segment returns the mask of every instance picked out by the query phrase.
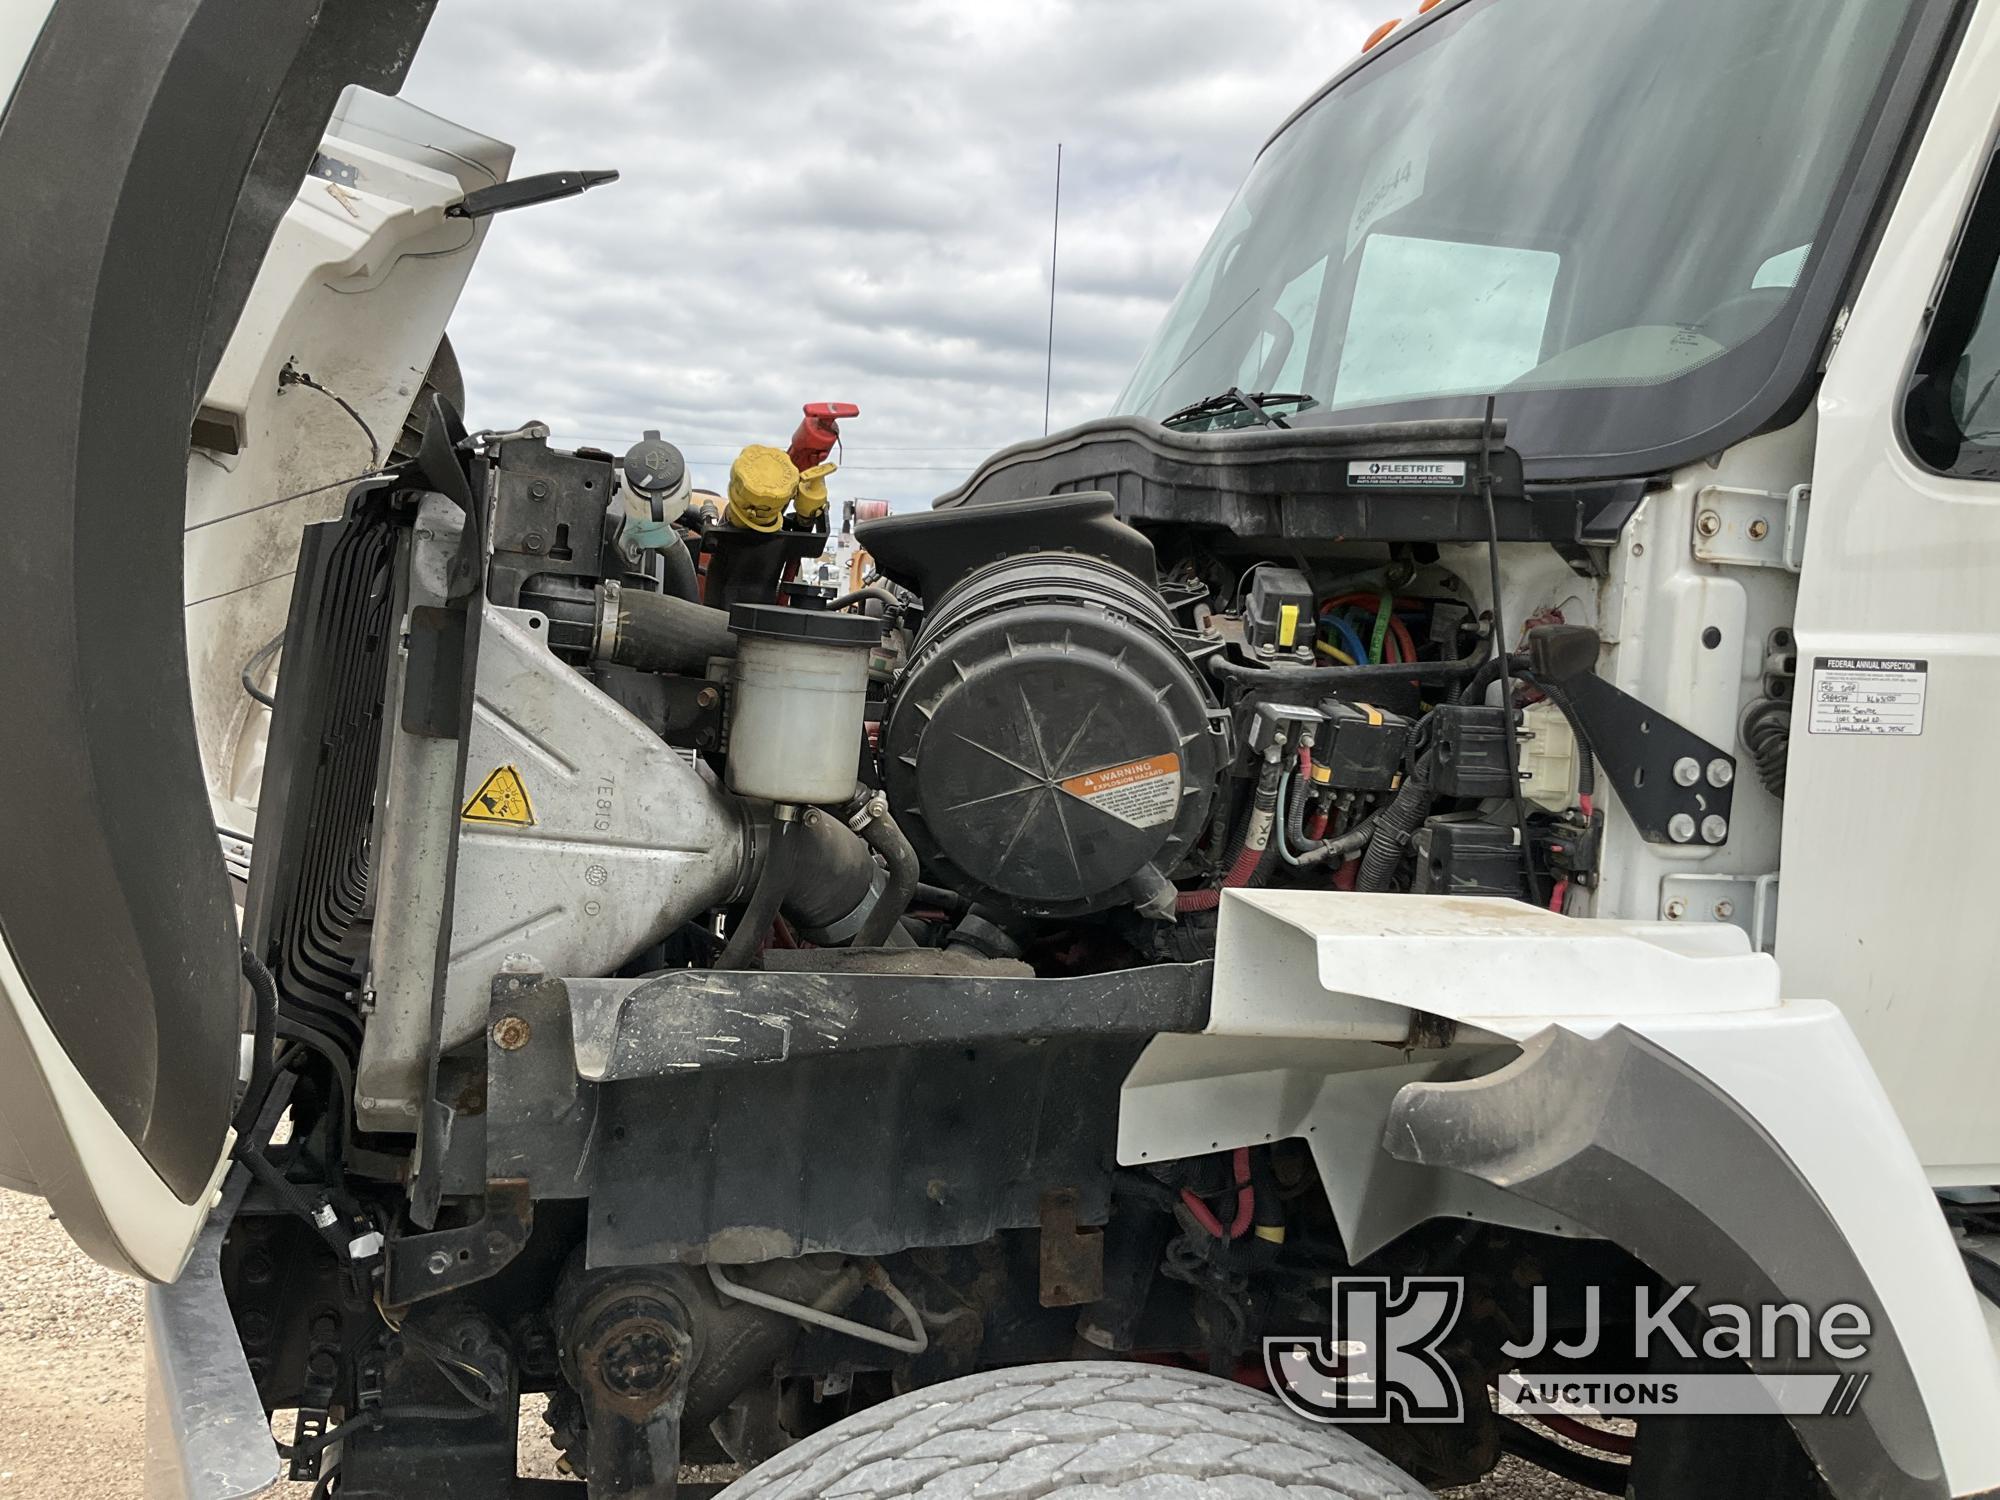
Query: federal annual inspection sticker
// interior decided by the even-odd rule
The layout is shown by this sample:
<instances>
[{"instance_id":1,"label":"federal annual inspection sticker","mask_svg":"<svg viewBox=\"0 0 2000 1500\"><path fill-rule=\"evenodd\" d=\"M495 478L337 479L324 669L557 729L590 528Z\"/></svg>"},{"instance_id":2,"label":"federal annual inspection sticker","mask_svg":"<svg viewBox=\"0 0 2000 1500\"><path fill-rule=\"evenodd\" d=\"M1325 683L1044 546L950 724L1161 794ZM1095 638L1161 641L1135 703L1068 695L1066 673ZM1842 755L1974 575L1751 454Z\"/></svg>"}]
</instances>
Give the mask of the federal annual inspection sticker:
<instances>
[{"instance_id":1,"label":"federal annual inspection sticker","mask_svg":"<svg viewBox=\"0 0 2000 1500\"><path fill-rule=\"evenodd\" d=\"M1351 488L1440 488L1463 489L1466 482L1466 462L1460 460L1397 459L1351 460L1348 466L1348 483Z\"/></svg>"},{"instance_id":2,"label":"federal annual inspection sticker","mask_svg":"<svg viewBox=\"0 0 2000 1500\"><path fill-rule=\"evenodd\" d=\"M1928 663L1926 659L1831 656L1813 658L1808 728L1811 734L1913 736L1922 734L1927 687Z\"/></svg>"}]
</instances>

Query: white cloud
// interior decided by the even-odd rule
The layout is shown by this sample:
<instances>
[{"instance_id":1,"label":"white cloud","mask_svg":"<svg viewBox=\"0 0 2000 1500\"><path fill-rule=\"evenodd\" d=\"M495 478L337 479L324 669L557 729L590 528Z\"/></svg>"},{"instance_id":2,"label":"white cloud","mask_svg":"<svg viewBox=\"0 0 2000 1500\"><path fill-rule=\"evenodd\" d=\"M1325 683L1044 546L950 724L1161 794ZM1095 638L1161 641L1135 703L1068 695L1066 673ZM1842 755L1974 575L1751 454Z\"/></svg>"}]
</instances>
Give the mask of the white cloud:
<instances>
[{"instance_id":1,"label":"white cloud","mask_svg":"<svg viewBox=\"0 0 2000 1500\"><path fill-rule=\"evenodd\" d=\"M445 0L404 90L416 104L516 144L516 175L573 167L617 167L619 184L497 219L452 326L475 426L547 419L559 438L622 449L650 426L685 447L699 482L716 485L742 442L784 442L807 399L855 400L839 492L920 504L955 483L987 450L1041 431L1053 147L1065 143L1052 421L1057 428L1104 413L1261 142L1301 99L1353 55L1376 13L1353 0L1305 6L1258 0L1031 0L983 6L928 0L642 4L634 0Z\"/></svg>"}]
</instances>

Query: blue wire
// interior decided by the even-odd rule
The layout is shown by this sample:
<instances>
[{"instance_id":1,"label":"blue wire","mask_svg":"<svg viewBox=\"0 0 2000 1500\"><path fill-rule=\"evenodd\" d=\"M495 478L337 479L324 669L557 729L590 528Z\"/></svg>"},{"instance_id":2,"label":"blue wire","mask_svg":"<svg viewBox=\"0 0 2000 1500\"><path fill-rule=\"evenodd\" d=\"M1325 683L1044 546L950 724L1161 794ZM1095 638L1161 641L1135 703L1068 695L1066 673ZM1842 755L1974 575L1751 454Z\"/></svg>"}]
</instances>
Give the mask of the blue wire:
<instances>
[{"instance_id":1,"label":"blue wire","mask_svg":"<svg viewBox=\"0 0 2000 1500\"><path fill-rule=\"evenodd\" d=\"M1346 619L1338 615L1323 616L1323 623L1331 626L1342 638L1341 643L1358 664L1370 664L1372 660L1362 639Z\"/></svg>"}]
</instances>

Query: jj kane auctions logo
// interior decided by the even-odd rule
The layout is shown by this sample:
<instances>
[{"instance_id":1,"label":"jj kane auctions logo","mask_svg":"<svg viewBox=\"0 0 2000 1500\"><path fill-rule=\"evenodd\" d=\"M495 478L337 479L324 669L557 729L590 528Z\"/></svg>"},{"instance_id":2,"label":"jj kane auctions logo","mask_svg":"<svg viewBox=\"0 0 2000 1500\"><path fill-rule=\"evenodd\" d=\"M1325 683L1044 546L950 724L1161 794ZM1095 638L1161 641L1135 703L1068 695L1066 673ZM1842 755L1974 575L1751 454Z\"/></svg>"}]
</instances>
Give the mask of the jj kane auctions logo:
<instances>
[{"instance_id":1,"label":"jj kane auctions logo","mask_svg":"<svg viewBox=\"0 0 2000 1500\"><path fill-rule=\"evenodd\" d=\"M1633 1373L1601 1373L1577 1374L1562 1364L1609 1352L1601 1288L1585 1288L1582 1326L1568 1339L1552 1331L1546 1286L1533 1288L1533 1322L1528 1339L1499 1346L1516 1365L1497 1382L1502 1402L1527 1413L1585 1411L1633 1417L1653 1413L1839 1415L1854 1411L1869 1380L1868 1372L1826 1367L1865 1358L1872 1325L1867 1309L1852 1303L1833 1304L1817 1314L1800 1304L1708 1304L1699 1310L1707 1326L1692 1334L1679 1321L1692 1310L1693 1287L1633 1290L1630 1320L1617 1323L1616 1336L1629 1339ZM1265 1340L1265 1366L1273 1388L1297 1413L1320 1422L1457 1422L1464 1417L1465 1401L1456 1371L1441 1352L1466 1304L1462 1277L1344 1277L1333 1282L1331 1340L1279 1336ZM1746 1360L1752 1371L1731 1373L1657 1373L1654 1355L1683 1360Z\"/></svg>"}]
</instances>

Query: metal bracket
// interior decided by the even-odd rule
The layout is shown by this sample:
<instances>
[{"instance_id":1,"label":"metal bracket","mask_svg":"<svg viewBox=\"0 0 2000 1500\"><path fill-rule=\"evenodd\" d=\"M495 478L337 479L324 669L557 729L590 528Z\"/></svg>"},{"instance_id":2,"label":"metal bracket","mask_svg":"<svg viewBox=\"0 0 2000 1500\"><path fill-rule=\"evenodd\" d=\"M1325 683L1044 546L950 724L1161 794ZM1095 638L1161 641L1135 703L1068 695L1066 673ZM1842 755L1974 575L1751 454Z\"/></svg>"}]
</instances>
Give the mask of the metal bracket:
<instances>
[{"instance_id":1,"label":"metal bracket","mask_svg":"<svg viewBox=\"0 0 2000 1500\"><path fill-rule=\"evenodd\" d=\"M1745 930L1756 950L1770 953L1775 945L1778 909L1778 873L1755 876L1668 875L1662 879L1659 915L1663 920L1693 924L1729 923Z\"/></svg>"},{"instance_id":2,"label":"metal bracket","mask_svg":"<svg viewBox=\"0 0 2000 1500\"><path fill-rule=\"evenodd\" d=\"M1734 756L1592 673L1569 678L1562 685L1583 723L1596 759L1603 765L1623 807L1647 842L1678 845L1719 845L1727 841L1737 766Z\"/></svg>"},{"instance_id":3,"label":"metal bracket","mask_svg":"<svg viewBox=\"0 0 2000 1500\"><path fill-rule=\"evenodd\" d=\"M408 1236L390 1242L386 1250L384 1302L387 1306L402 1307L482 1281L498 1273L516 1258L528 1240L533 1220L533 1206L527 1181L515 1178L487 1182L484 1212L477 1222L461 1227Z\"/></svg>"},{"instance_id":4,"label":"metal bracket","mask_svg":"<svg viewBox=\"0 0 2000 1500\"><path fill-rule=\"evenodd\" d=\"M1693 522L1692 551L1697 561L1745 567L1767 567L1799 572L1811 487L1801 484L1784 493L1727 486L1708 486L1697 493Z\"/></svg>"},{"instance_id":5,"label":"metal bracket","mask_svg":"<svg viewBox=\"0 0 2000 1500\"><path fill-rule=\"evenodd\" d=\"M349 187L355 186L358 181L358 168L352 164L319 152L314 158L309 168L309 174Z\"/></svg>"},{"instance_id":6,"label":"metal bracket","mask_svg":"<svg viewBox=\"0 0 2000 1500\"><path fill-rule=\"evenodd\" d=\"M1040 1207L1040 1304L1045 1307L1079 1306L1099 1301L1104 1295L1104 1238L1102 1230L1078 1225L1079 1195L1073 1187L1052 1189L1043 1195Z\"/></svg>"}]
</instances>

